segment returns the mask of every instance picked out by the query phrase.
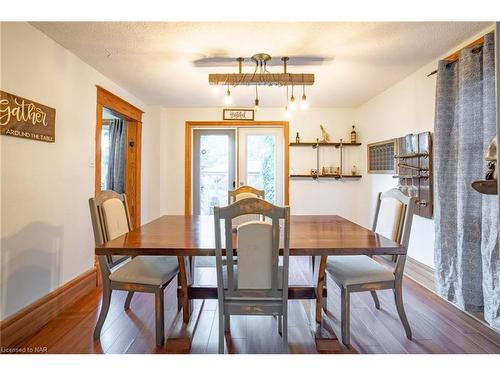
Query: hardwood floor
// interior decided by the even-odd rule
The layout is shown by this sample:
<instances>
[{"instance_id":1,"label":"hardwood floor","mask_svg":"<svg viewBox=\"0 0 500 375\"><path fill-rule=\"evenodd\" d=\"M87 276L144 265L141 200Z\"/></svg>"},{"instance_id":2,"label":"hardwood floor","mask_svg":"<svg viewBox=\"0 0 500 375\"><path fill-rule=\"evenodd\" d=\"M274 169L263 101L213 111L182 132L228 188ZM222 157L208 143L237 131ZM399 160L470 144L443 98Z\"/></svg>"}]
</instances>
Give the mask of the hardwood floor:
<instances>
[{"instance_id":1,"label":"hardwood floor","mask_svg":"<svg viewBox=\"0 0 500 375\"><path fill-rule=\"evenodd\" d=\"M369 292L353 294L351 298L351 345L347 347L341 345L340 353L500 353L500 335L468 316L410 279L405 278L404 283L405 306L413 333L413 341L406 340L403 327L397 315L391 290L378 292L382 310L376 310ZM124 311L125 292L114 292L111 307L99 341L93 342L92 333L99 312L101 291L96 290L72 306L55 319L49 322L40 332L23 343L21 347L39 348L50 353L165 353L165 347L155 348L154 321L154 295L136 293L129 312ZM277 328L277 321L272 317L239 316L231 318L231 334L226 337L226 353L281 353L281 343ZM307 314L312 314L309 301L289 301L289 353L317 353ZM191 353L217 353L217 304L216 300L205 300L191 347ZM335 331L340 337L340 294L337 287L329 281L328 313ZM291 259L290 283L299 284L308 283L309 277L306 258L296 257ZM165 291L166 310L165 317L167 328L172 324L177 311L174 287ZM215 283L215 271L210 268L196 268L196 283L209 285Z\"/></svg>"}]
</instances>

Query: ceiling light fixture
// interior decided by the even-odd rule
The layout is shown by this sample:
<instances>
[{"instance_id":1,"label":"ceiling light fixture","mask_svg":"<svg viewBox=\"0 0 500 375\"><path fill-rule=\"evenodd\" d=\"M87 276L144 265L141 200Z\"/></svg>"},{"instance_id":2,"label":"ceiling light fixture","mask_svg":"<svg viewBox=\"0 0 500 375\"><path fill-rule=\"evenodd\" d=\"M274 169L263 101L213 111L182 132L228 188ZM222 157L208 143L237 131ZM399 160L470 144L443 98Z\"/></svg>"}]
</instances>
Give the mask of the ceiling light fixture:
<instances>
[{"instance_id":1,"label":"ceiling light fixture","mask_svg":"<svg viewBox=\"0 0 500 375\"><path fill-rule=\"evenodd\" d=\"M290 111L289 104L288 99L289 101L288 90L288 86L286 86L286 99L285 110L284 114L286 118L289 118L290 116Z\"/></svg>"},{"instance_id":2,"label":"ceiling light fixture","mask_svg":"<svg viewBox=\"0 0 500 375\"><path fill-rule=\"evenodd\" d=\"M232 103L231 92L229 88L229 86L228 84L226 94L224 99L224 103L227 105L230 105Z\"/></svg>"},{"instance_id":3,"label":"ceiling light fixture","mask_svg":"<svg viewBox=\"0 0 500 375\"><path fill-rule=\"evenodd\" d=\"M261 53L252 55L251 60L256 64L253 73L243 73L243 63L246 59L239 56L236 60L238 63L238 73L214 74L209 74L209 84L215 86L228 86L225 98L225 104L231 103L229 86L238 86L242 85L247 86L256 85L256 90L255 107L259 107L258 90L257 86L287 86L292 85L292 96L290 99L290 105L288 105L289 98L287 93L287 108L295 109L297 104L293 92L293 85L302 85L303 87L313 85L315 81L314 74L298 73L288 73L286 68L290 57L284 56L280 58L283 63L283 73L272 73L267 69L267 65L272 59L270 55L265 53Z\"/></svg>"},{"instance_id":4,"label":"ceiling light fixture","mask_svg":"<svg viewBox=\"0 0 500 375\"><path fill-rule=\"evenodd\" d=\"M255 100L254 110L257 111L259 107L258 91L258 87L259 86L255 85L255 91L256 95Z\"/></svg>"},{"instance_id":5,"label":"ceiling light fixture","mask_svg":"<svg viewBox=\"0 0 500 375\"><path fill-rule=\"evenodd\" d=\"M301 109L307 109L308 107L308 103L307 98L305 92L305 86L303 86L303 94L301 100L301 105L300 103Z\"/></svg>"},{"instance_id":6,"label":"ceiling light fixture","mask_svg":"<svg viewBox=\"0 0 500 375\"><path fill-rule=\"evenodd\" d=\"M293 91L294 87L292 83L292 94L290 98L290 102L289 104L291 111L295 111L297 107Z\"/></svg>"}]
</instances>

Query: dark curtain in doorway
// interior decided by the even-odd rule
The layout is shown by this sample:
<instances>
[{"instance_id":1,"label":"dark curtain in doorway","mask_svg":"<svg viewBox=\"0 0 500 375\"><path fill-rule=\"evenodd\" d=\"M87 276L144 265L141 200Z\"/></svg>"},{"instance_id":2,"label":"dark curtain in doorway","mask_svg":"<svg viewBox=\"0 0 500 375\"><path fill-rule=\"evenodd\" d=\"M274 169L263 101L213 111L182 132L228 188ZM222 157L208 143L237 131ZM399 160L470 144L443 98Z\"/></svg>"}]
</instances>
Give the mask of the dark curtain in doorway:
<instances>
[{"instance_id":1,"label":"dark curtain in doorway","mask_svg":"<svg viewBox=\"0 0 500 375\"><path fill-rule=\"evenodd\" d=\"M125 178L126 148L126 127L124 121L121 119L112 119L110 122L109 137L110 141L109 152L109 158L107 178L107 182L106 184L107 188L115 191L119 193L125 193Z\"/></svg>"},{"instance_id":2,"label":"dark curtain in doorway","mask_svg":"<svg viewBox=\"0 0 500 375\"><path fill-rule=\"evenodd\" d=\"M480 194L471 187L472 181L483 179L486 171L485 152L496 132L495 62L494 53L494 35L491 33L485 36L483 48L462 49L459 61L452 63L443 60L439 63L437 80L434 146L435 186L435 230L436 234L435 253L436 281L438 292L444 297L466 311L475 312L484 312L485 320L495 328L500 329L500 262L498 246L498 197Z\"/></svg>"}]
</instances>

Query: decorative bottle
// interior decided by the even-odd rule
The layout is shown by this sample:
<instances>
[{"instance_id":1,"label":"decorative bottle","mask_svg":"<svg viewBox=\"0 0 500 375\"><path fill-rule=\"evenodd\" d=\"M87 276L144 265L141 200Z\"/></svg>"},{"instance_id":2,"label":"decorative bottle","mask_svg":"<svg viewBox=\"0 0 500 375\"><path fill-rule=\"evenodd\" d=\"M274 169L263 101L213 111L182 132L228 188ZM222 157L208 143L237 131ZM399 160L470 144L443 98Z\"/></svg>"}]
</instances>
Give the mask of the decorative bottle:
<instances>
[{"instance_id":1,"label":"decorative bottle","mask_svg":"<svg viewBox=\"0 0 500 375\"><path fill-rule=\"evenodd\" d=\"M350 134L351 143L356 143L357 141L357 134L355 130L355 126L353 124L352 129L352 130Z\"/></svg>"},{"instance_id":2,"label":"decorative bottle","mask_svg":"<svg viewBox=\"0 0 500 375\"><path fill-rule=\"evenodd\" d=\"M298 131L296 134L296 140L295 138L296 143L300 143L300 137Z\"/></svg>"}]
</instances>

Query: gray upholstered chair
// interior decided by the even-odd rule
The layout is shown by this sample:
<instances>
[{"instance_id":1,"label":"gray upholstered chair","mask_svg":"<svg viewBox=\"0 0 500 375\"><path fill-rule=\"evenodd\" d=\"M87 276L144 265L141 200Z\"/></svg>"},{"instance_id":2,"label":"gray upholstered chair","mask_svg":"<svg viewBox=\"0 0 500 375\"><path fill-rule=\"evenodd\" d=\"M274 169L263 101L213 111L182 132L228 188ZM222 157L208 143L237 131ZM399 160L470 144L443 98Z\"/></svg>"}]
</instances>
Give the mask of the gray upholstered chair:
<instances>
[{"instance_id":1,"label":"gray upholstered chair","mask_svg":"<svg viewBox=\"0 0 500 375\"><path fill-rule=\"evenodd\" d=\"M124 308L129 309L134 292L146 292L155 294L156 338L156 345L161 346L164 342L164 290L176 276L178 272L178 262L177 257L158 256L140 256L136 257L110 256L98 256L99 264L102 276L103 292L101 310L94 332L94 339L98 340L110 306L112 290L124 290L128 292ZM113 191L108 190L89 200L90 209L95 241L96 245L100 245L108 241L131 231L131 222L125 194L119 194Z\"/></svg>"},{"instance_id":2,"label":"gray upholstered chair","mask_svg":"<svg viewBox=\"0 0 500 375\"><path fill-rule=\"evenodd\" d=\"M412 334L404 309L402 294L402 281L406 255L400 255L395 258L395 265L392 270L389 269L370 257L364 256L334 256L328 257L326 271L341 289L341 322L342 340L345 345L350 344L350 293L357 292L370 291L376 308L381 309L376 290L393 289L397 311L405 330L407 338L411 340ZM407 248L409 241L416 199L404 195L397 189L392 189L386 192L378 194L375 215L372 230L403 245Z\"/></svg>"},{"instance_id":3,"label":"gray upholstered chair","mask_svg":"<svg viewBox=\"0 0 500 375\"><path fill-rule=\"evenodd\" d=\"M289 207L278 207L259 198L247 198L238 201L226 207L214 207L215 234L219 324L219 353L224 353L224 331L230 331L230 315L270 315L278 317L278 330L282 336L284 351L287 351L287 313L288 291L289 251ZM231 222L239 216L249 214L261 215L271 220L270 222L258 221L252 221L239 225L235 233ZM235 265L233 251L226 251L227 265L223 265L223 246L232 249L233 234L236 238L236 247L239 263ZM279 264L280 231L283 231L283 265ZM280 230L280 220L284 221L283 226ZM221 229L221 219L224 223Z\"/></svg>"}]
</instances>

